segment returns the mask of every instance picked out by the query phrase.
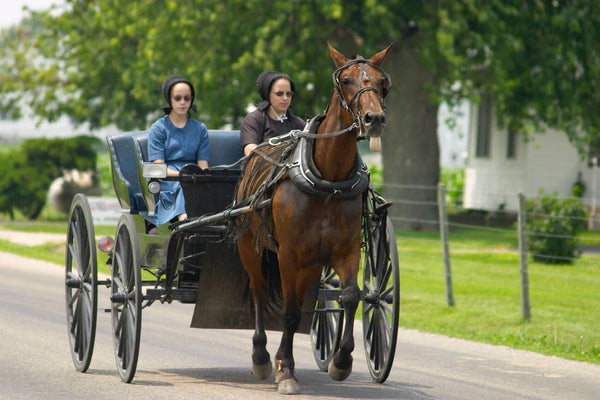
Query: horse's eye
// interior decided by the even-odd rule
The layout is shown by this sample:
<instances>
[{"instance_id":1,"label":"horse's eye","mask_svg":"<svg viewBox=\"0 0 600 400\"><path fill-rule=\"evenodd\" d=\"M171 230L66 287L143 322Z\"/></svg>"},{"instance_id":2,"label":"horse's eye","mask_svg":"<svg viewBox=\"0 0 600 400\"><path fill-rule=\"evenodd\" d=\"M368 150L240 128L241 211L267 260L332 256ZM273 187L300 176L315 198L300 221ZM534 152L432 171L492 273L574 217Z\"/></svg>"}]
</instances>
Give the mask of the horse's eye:
<instances>
[{"instance_id":1,"label":"horse's eye","mask_svg":"<svg viewBox=\"0 0 600 400\"><path fill-rule=\"evenodd\" d=\"M347 86L348 85L352 84L352 79L347 77L344 77L342 80L343 85Z\"/></svg>"}]
</instances>

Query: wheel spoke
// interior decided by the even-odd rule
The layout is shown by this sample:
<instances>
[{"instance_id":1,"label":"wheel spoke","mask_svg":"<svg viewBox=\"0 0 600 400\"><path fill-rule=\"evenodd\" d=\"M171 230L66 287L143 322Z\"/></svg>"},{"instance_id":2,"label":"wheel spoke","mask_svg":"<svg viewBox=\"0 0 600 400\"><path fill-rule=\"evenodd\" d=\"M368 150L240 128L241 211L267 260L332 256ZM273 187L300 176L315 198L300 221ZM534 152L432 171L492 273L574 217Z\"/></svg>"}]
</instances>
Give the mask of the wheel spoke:
<instances>
[{"instance_id":1,"label":"wheel spoke","mask_svg":"<svg viewBox=\"0 0 600 400\"><path fill-rule=\"evenodd\" d=\"M372 212L379 204L375 193L368 198L371 213L365 216L366 220L363 226L364 236L363 293L365 297L363 303L363 333L369 371L374 380L381 383L387 379L393 362L398 328L399 294L398 268L395 242L390 242L395 238L390 220L385 213L378 213Z\"/></svg>"},{"instance_id":2,"label":"wheel spoke","mask_svg":"<svg viewBox=\"0 0 600 400\"><path fill-rule=\"evenodd\" d=\"M114 285L115 285L117 290L114 292L118 292L121 293L125 292L125 288L123 283L120 277L115 276L112 281Z\"/></svg>"}]
</instances>

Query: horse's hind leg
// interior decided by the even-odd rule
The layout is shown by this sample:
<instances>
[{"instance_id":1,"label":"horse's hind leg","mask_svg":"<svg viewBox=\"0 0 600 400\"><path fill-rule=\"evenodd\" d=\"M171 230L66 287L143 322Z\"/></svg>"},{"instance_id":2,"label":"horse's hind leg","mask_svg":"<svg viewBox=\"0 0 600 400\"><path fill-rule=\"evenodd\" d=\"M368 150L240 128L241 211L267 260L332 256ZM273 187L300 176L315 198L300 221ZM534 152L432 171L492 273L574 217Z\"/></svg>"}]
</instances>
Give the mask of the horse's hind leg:
<instances>
[{"instance_id":1,"label":"horse's hind leg","mask_svg":"<svg viewBox=\"0 0 600 400\"><path fill-rule=\"evenodd\" d=\"M352 368L353 358L351 354L354 349L354 342L353 331L355 315L360 299L360 291L357 284L357 271L352 271L343 276L343 271L338 272L342 281L341 303L345 310L346 321L345 322L343 335L340 342L340 347L330 362L328 369L328 373L332 379L339 381L343 381L350 375ZM356 262L356 269L358 269L358 262ZM354 263L349 264L354 266Z\"/></svg>"},{"instance_id":2,"label":"horse's hind leg","mask_svg":"<svg viewBox=\"0 0 600 400\"><path fill-rule=\"evenodd\" d=\"M255 297L255 332L252 340L253 344L252 363L253 363L252 370L253 375L258 379L261 380L267 379L271 374L273 369L269 354L266 348L267 340L263 321L264 303Z\"/></svg>"},{"instance_id":3,"label":"horse's hind leg","mask_svg":"<svg viewBox=\"0 0 600 400\"><path fill-rule=\"evenodd\" d=\"M264 310L267 299L267 286L261 272L262 260L262 255L255 250L250 235L246 234L238 239L238 248L243 265L249 275L250 283L250 289L253 298L255 309L255 330L252 341L253 345L252 360L252 372L255 377L260 380L267 379L271 374L273 369L269 354L266 348L267 340L263 318Z\"/></svg>"},{"instance_id":4,"label":"horse's hind leg","mask_svg":"<svg viewBox=\"0 0 600 400\"><path fill-rule=\"evenodd\" d=\"M295 394L299 393L299 389L298 382L295 376L295 363L293 355L293 342L294 336L300 324L302 315L301 310L305 295L309 287L320 275L321 267L313 267L295 271L288 266L291 264L285 264L280 257L280 264L282 283L282 287L284 298L283 332L281 342L275 358L276 374L276 382L278 385L278 392L281 394Z\"/></svg>"}]
</instances>

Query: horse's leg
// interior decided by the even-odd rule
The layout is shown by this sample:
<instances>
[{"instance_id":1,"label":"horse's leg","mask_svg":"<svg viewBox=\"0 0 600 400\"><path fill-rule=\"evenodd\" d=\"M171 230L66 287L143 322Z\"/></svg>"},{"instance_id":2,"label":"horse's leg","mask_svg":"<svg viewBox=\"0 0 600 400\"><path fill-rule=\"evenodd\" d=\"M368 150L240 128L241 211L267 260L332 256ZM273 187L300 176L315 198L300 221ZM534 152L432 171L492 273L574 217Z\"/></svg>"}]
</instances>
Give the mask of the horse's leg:
<instances>
[{"instance_id":1,"label":"horse's leg","mask_svg":"<svg viewBox=\"0 0 600 400\"><path fill-rule=\"evenodd\" d=\"M349 376L352 371L352 367L353 359L351 354L354 349L354 342L353 331L355 315L360 299L360 291L357 284L358 261L356 260L349 264L341 264L344 265L356 265L356 268L349 271L340 271L336 270L342 282L341 303L345 310L345 314L346 318L344 326L344 330L339 349L330 362L328 369L328 373L332 379L339 381L343 381Z\"/></svg>"},{"instance_id":2,"label":"horse's leg","mask_svg":"<svg viewBox=\"0 0 600 400\"><path fill-rule=\"evenodd\" d=\"M250 287L255 307L255 331L252 341L253 345L252 360L252 372L255 377L260 380L264 380L270 376L272 372L272 365L269 354L266 348L267 338L264 327L263 313L267 298L267 286L261 271L262 261L262 254L257 252L255 248L252 244L253 240L251 235L247 233L238 239L238 246L240 257L244 267L248 273L250 281Z\"/></svg>"},{"instance_id":3,"label":"horse's leg","mask_svg":"<svg viewBox=\"0 0 600 400\"><path fill-rule=\"evenodd\" d=\"M284 264L286 258L281 256L280 252L280 265L282 286L284 305L284 312L283 319L284 327L280 345L275 357L276 379L278 386L278 392L281 394L297 394L299 391L298 382L295 376L295 363L293 355L293 343L294 335L297 330L301 320L301 310L306 292L310 285L315 282L320 275L321 267L315 267L305 268L297 270L285 268L291 264Z\"/></svg>"},{"instance_id":4,"label":"horse's leg","mask_svg":"<svg viewBox=\"0 0 600 400\"><path fill-rule=\"evenodd\" d=\"M300 322L301 311L299 303L297 299L295 287L293 285L295 278L294 274L285 273L281 271L283 298L283 331L279 348L275 357L275 381L278 386L278 392L281 394L295 394L299 393L299 388L297 380L295 376L295 362L293 356L293 339ZM282 265L284 265L280 256L280 267L283 271Z\"/></svg>"}]
</instances>

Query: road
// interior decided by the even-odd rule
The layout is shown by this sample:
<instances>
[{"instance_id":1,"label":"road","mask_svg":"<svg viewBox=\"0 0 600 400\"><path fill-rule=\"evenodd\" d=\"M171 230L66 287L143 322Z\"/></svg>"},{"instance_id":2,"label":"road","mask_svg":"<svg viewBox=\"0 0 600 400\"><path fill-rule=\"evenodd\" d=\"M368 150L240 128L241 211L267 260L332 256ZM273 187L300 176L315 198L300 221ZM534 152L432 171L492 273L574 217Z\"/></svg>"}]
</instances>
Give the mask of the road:
<instances>
[{"instance_id":1,"label":"road","mask_svg":"<svg viewBox=\"0 0 600 400\"><path fill-rule=\"evenodd\" d=\"M99 312L96 342L91 368L84 374L75 372L68 349L64 305L63 269L56 265L0 253L0 396L1 400L76 399L242 399L246 400L280 398L272 381L256 382L249 372L252 331L189 329L193 306L176 303L169 305L156 304L143 310L141 347L137 373L132 384L121 383L115 370L110 330L109 313ZM308 336L297 335L295 343L296 366L301 392L295 399L316 399L487 400L596 400L600 398L600 367L526 352L400 329L395 365L387 382L382 385L371 382L364 359L361 330L357 329L354 371L346 382L335 382L316 368ZM280 333L269 332L269 351L274 355ZM108 289L100 287L99 297L101 309L107 307Z\"/></svg>"}]
</instances>

